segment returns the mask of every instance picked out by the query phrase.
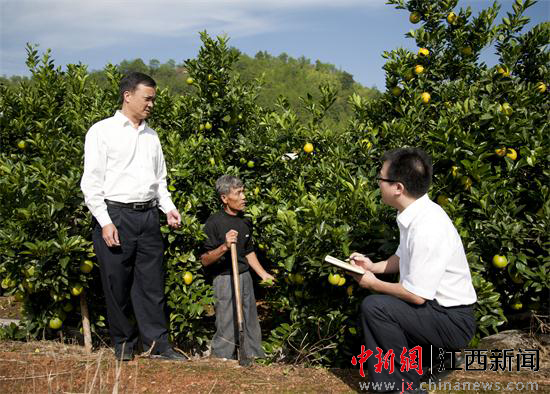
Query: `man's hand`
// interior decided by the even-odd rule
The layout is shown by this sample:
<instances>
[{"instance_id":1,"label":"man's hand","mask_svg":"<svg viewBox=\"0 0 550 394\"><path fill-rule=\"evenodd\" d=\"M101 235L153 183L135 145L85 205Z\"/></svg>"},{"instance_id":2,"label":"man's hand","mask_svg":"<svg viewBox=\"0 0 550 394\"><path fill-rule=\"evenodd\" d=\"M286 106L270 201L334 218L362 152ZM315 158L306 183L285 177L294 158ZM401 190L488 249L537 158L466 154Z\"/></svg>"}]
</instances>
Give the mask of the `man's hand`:
<instances>
[{"instance_id":1,"label":"man's hand","mask_svg":"<svg viewBox=\"0 0 550 394\"><path fill-rule=\"evenodd\" d=\"M229 250L230 248L232 243L237 243L238 232L235 230L231 230L227 232L225 238L226 239L225 244Z\"/></svg>"},{"instance_id":2,"label":"man's hand","mask_svg":"<svg viewBox=\"0 0 550 394\"><path fill-rule=\"evenodd\" d=\"M176 209L170 211L166 214L167 218L168 225L173 228L179 228L181 224L181 217L179 213Z\"/></svg>"},{"instance_id":3,"label":"man's hand","mask_svg":"<svg viewBox=\"0 0 550 394\"><path fill-rule=\"evenodd\" d=\"M109 248L114 247L120 246L120 244L118 232L114 224L112 223L105 225L102 229L102 237Z\"/></svg>"},{"instance_id":4,"label":"man's hand","mask_svg":"<svg viewBox=\"0 0 550 394\"><path fill-rule=\"evenodd\" d=\"M263 276L261 276L262 281L274 281L276 280L275 277L274 277L270 274L266 272Z\"/></svg>"},{"instance_id":5,"label":"man's hand","mask_svg":"<svg viewBox=\"0 0 550 394\"><path fill-rule=\"evenodd\" d=\"M367 257L359 253L355 252L353 253L352 253L349 259L352 265L356 265L361 267L366 271L373 271L374 265L374 263Z\"/></svg>"},{"instance_id":6,"label":"man's hand","mask_svg":"<svg viewBox=\"0 0 550 394\"><path fill-rule=\"evenodd\" d=\"M360 287L362 287L366 289L372 289L372 288L374 284L378 280L375 275L371 272L370 271L366 271L363 275L360 274L350 273L353 277L358 283Z\"/></svg>"}]
</instances>

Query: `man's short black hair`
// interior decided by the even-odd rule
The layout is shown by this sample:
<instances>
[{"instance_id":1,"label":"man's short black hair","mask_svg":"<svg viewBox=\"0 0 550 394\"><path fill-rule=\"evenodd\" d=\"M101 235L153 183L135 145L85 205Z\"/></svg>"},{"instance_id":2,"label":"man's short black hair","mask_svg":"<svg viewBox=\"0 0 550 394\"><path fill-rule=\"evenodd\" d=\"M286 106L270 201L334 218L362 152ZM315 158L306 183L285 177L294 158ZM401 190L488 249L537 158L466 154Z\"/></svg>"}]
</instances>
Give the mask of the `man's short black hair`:
<instances>
[{"instance_id":1,"label":"man's short black hair","mask_svg":"<svg viewBox=\"0 0 550 394\"><path fill-rule=\"evenodd\" d=\"M427 193L429 189L431 182L433 170L432 165L432 161L429 155L419 148L401 148L389 151L384 153L381 159L382 163L388 162L387 174L386 175L388 179L392 179L403 183L408 194L413 197L418 198Z\"/></svg>"},{"instance_id":2,"label":"man's short black hair","mask_svg":"<svg viewBox=\"0 0 550 394\"><path fill-rule=\"evenodd\" d=\"M128 91L130 92L134 92L138 85L142 84L149 87L155 88L156 84L155 80L148 75L140 72L129 72L121 79L120 84L120 99L122 103L124 100L124 92Z\"/></svg>"}]
</instances>

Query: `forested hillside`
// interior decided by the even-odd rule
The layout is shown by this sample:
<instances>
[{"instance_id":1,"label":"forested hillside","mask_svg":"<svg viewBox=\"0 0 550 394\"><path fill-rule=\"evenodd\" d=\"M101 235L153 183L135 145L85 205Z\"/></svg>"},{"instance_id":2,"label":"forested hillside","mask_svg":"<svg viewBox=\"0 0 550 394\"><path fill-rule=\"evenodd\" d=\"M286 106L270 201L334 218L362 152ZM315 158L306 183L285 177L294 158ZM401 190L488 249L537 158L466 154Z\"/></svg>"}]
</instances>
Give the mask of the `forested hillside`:
<instances>
[{"instance_id":1,"label":"forested hillside","mask_svg":"<svg viewBox=\"0 0 550 394\"><path fill-rule=\"evenodd\" d=\"M329 122L335 125L344 123L352 114L351 108L347 103L348 98L352 93L356 93L366 98L373 98L379 96L377 88L367 88L354 81L353 76L346 71L337 69L333 64L325 63L318 60L313 63L310 59L303 57L295 59L284 53L274 57L265 51L260 51L253 58L232 47L231 51L238 51L240 55L233 71L239 73L243 81L259 79L263 82L257 101L263 108L272 108L280 96L285 97L289 105L296 110L298 116L303 117L307 116L300 99L310 94L315 100L321 97L317 86L327 83L335 87L338 93L336 101L326 115ZM174 60L170 60L164 63L152 58L147 64L140 58L131 60L124 60L117 66L122 73L131 70L151 74L161 89L167 88L171 93L181 94L190 93L192 88L184 82L188 75L183 63L179 64ZM104 70L95 70L90 73L90 78L104 87L109 86ZM11 85L16 85L28 78L13 75L12 77L0 77L0 83Z\"/></svg>"}]
</instances>

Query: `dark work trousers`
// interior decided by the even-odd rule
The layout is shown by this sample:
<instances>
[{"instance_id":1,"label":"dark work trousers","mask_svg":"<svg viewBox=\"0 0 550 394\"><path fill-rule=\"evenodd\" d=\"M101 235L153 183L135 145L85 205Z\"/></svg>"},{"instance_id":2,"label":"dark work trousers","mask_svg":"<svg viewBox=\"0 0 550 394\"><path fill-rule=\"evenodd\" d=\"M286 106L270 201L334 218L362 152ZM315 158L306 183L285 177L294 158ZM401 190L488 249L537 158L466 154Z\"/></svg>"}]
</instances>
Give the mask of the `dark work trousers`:
<instances>
[{"instance_id":1,"label":"dark work trousers","mask_svg":"<svg viewBox=\"0 0 550 394\"><path fill-rule=\"evenodd\" d=\"M422 305L410 304L393 296L387 295L374 295L364 298L361 307L361 321L364 333L366 349L370 349L374 353L367 360L369 382L395 382L397 387L407 387L407 383L412 383L412 388L419 388L420 376L417 371L412 369L401 372L401 355L403 348L407 348L407 353L412 347L419 346L429 349L430 344L435 348L441 348L457 350L466 346L474 335L475 329L475 320L472 306L465 306L446 308L441 306L435 301L427 301ZM390 374L388 369L383 368L379 373L375 371L375 365L379 361L374 357L378 354L377 347L382 348L384 357L391 348L394 354L394 371ZM424 359L431 356L423 350L422 355L424 365Z\"/></svg>"},{"instance_id":2,"label":"dark work trousers","mask_svg":"<svg viewBox=\"0 0 550 394\"><path fill-rule=\"evenodd\" d=\"M102 237L101 228L96 221L93 231L93 240L95 252L98 258L103 288L106 300L109 328L115 351L121 351L124 343L124 352L134 351L138 336L138 331L130 317L132 308L136 319L145 351L155 342L155 347L152 354L165 351L168 347L168 336L164 289L163 252L163 243L159 223L159 211L156 207L143 211L138 211L123 207L108 206L109 215L119 234L120 247L108 248Z\"/></svg>"}]
</instances>

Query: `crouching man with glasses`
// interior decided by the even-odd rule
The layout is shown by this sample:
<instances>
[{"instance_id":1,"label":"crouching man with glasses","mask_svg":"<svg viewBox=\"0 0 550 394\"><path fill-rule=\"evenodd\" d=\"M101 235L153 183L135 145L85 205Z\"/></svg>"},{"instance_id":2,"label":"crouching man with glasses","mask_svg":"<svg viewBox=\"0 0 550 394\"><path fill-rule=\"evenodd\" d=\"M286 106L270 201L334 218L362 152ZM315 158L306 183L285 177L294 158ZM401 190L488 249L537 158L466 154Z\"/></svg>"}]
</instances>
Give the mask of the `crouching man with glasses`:
<instances>
[{"instance_id":1,"label":"crouching man with glasses","mask_svg":"<svg viewBox=\"0 0 550 394\"><path fill-rule=\"evenodd\" d=\"M361 320L366 348L374 353L367 360L369 381L393 383L397 393L407 388L419 392L425 392L420 386L420 376L417 369L401 368L402 352L418 346L429 349L431 344L434 348L457 349L465 347L473 337L475 330L473 306L477 299L463 245L459 235L451 220L441 207L430 200L427 194L432 178L432 163L430 157L422 150L415 148L404 148L386 152L382 158L382 168L377 178L383 203L397 209L397 222L400 234L399 245L395 254L383 261L375 263L361 253L353 253L350 257L351 262L365 269L365 275L352 274L360 286L379 293L365 297L361 306ZM377 348L382 349L384 355L393 350L393 372L384 367L379 373L375 371ZM400 279L397 284L378 279L377 274L399 273Z\"/></svg>"}]
</instances>

